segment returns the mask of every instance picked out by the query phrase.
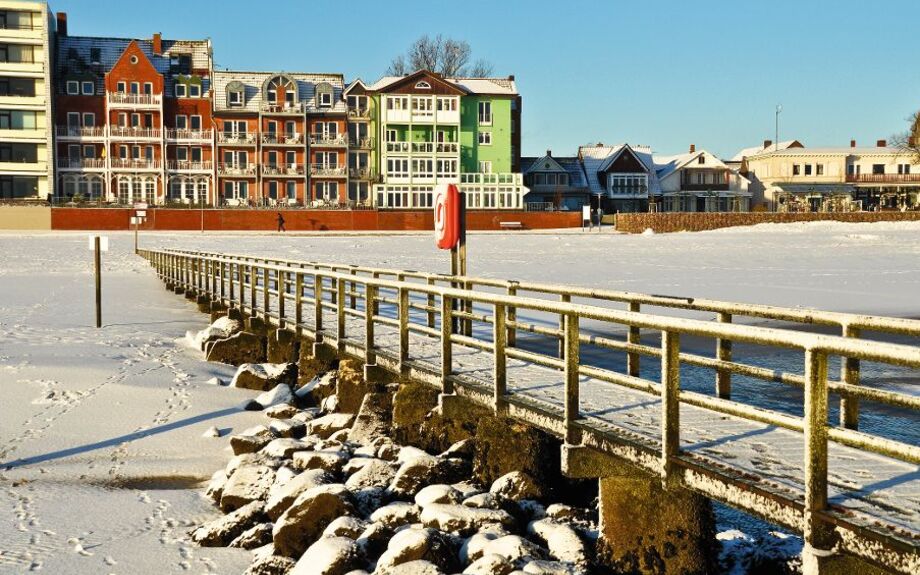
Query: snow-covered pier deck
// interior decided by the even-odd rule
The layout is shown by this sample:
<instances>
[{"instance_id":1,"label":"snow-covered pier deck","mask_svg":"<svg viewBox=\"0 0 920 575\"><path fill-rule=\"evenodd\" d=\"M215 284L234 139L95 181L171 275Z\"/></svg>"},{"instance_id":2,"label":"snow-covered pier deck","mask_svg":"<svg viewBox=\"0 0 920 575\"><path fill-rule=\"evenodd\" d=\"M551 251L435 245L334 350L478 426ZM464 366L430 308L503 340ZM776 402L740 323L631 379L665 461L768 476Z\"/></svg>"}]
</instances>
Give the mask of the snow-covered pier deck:
<instances>
[{"instance_id":1,"label":"snow-covered pier deck","mask_svg":"<svg viewBox=\"0 0 920 575\"><path fill-rule=\"evenodd\" d=\"M915 435L920 396L910 391L920 368L920 321L501 281L211 253L141 250L167 284L209 303L234 308L331 349L441 388L446 410L453 395L464 396L562 437L568 446L586 446L631 463L703 495L802 533L809 548L821 551L836 548L901 573L920 573L920 454ZM733 380L768 381L765 393L781 396L790 388L802 390L795 405L773 407L732 392ZM892 436L862 425L860 403L883 406L904 421L905 432ZM740 316L831 328L840 335L732 323ZM765 349L782 360L776 365L739 359L743 346ZM884 374L907 385L870 385L868 374ZM708 393L691 384L707 369L713 385ZM717 322L685 317L674 311L714 314ZM879 340L878 335L899 337L899 344ZM712 344L708 354L697 349L703 341ZM839 411L839 425L830 423L830 413ZM831 376L829 366L839 365L839 377ZM611 308L612 301L626 305L626 310Z\"/></svg>"}]
</instances>

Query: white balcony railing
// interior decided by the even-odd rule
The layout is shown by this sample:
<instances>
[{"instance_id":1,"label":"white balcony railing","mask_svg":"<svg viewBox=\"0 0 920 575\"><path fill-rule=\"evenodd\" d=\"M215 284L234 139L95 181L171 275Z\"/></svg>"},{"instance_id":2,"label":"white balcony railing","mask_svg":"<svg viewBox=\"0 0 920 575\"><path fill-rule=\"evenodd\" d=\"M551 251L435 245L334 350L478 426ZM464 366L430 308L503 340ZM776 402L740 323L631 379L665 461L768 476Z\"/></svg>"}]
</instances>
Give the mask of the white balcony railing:
<instances>
[{"instance_id":1,"label":"white balcony railing","mask_svg":"<svg viewBox=\"0 0 920 575\"><path fill-rule=\"evenodd\" d=\"M247 176L254 176L256 173L256 165L251 164L220 163L218 166L218 172L222 175Z\"/></svg>"},{"instance_id":2,"label":"white balcony railing","mask_svg":"<svg viewBox=\"0 0 920 575\"><path fill-rule=\"evenodd\" d=\"M173 171L210 171L214 164L210 161L186 161L172 160L167 163L167 169Z\"/></svg>"},{"instance_id":3,"label":"white balcony railing","mask_svg":"<svg viewBox=\"0 0 920 575\"><path fill-rule=\"evenodd\" d=\"M404 153L408 153L410 149L410 142L390 141L386 143L386 152Z\"/></svg>"},{"instance_id":4,"label":"white balcony railing","mask_svg":"<svg viewBox=\"0 0 920 575\"><path fill-rule=\"evenodd\" d=\"M311 165L310 172L311 176L326 177L345 177L347 174L347 169L343 166L320 164Z\"/></svg>"},{"instance_id":5,"label":"white balcony railing","mask_svg":"<svg viewBox=\"0 0 920 575\"><path fill-rule=\"evenodd\" d=\"M182 140L203 142L207 141L211 141L213 133L211 130L174 129L168 129L166 132L166 136L167 140L176 141Z\"/></svg>"},{"instance_id":6,"label":"white balcony railing","mask_svg":"<svg viewBox=\"0 0 920 575\"><path fill-rule=\"evenodd\" d=\"M279 133L263 132L261 136L261 140L263 144L274 145L302 145L304 141L303 134L297 133Z\"/></svg>"},{"instance_id":7,"label":"white balcony railing","mask_svg":"<svg viewBox=\"0 0 920 575\"><path fill-rule=\"evenodd\" d=\"M310 134L310 144L318 146L347 146L347 137L343 134Z\"/></svg>"},{"instance_id":8,"label":"white balcony railing","mask_svg":"<svg viewBox=\"0 0 920 575\"><path fill-rule=\"evenodd\" d=\"M116 169L145 170L161 169L161 163L159 160L142 158L128 159L117 158L112 160L111 161L111 168Z\"/></svg>"},{"instance_id":9,"label":"white balcony railing","mask_svg":"<svg viewBox=\"0 0 920 575\"><path fill-rule=\"evenodd\" d=\"M105 128L92 126L74 126L58 125L56 128L56 134L59 138L66 139L76 139L103 138L105 135Z\"/></svg>"},{"instance_id":10,"label":"white balcony railing","mask_svg":"<svg viewBox=\"0 0 920 575\"><path fill-rule=\"evenodd\" d=\"M460 173L460 183L474 185L522 185L522 174L518 173Z\"/></svg>"},{"instance_id":11,"label":"white balcony railing","mask_svg":"<svg viewBox=\"0 0 920 575\"><path fill-rule=\"evenodd\" d=\"M111 138L136 139L158 139L161 137L161 133L160 129L116 126L109 129Z\"/></svg>"},{"instance_id":12,"label":"white balcony railing","mask_svg":"<svg viewBox=\"0 0 920 575\"><path fill-rule=\"evenodd\" d=\"M257 134L253 132L218 132L218 142L223 144L244 145L255 145L257 140Z\"/></svg>"},{"instance_id":13,"label":"white balcony railing","mask_svg":"<svg viewBox=\"0 0 920 575\"><path fill-rule=\"evenodd\" d=\"M370 107L349 107L347 111L347 116L350 118L370 118Z\"/></svg>"},{"instance_id":14,"label":"white balcony railing","mask_svg":"<svg viewBox=\"0 0 920 575\"><path fill-rule=\"evenodd\" d=\"M301 103L290 103L286 102L278 103L263 102L261 106L261 112L268 114L303 114L303 107Z\"/></svg>"},{"instance_id":15,"label":"white balcony railing","mask_svg":"<svg viewBox=\"0 0 920 575\"><path fill-rule=\"evenodd\" d=\"M102 158L58 158L57 163L58 169L71 170L94 169L105 169L105 160Z\"/></svg>"},{"instance_id":16,"label":"white balcony railing","mask_svg":"<svg viewBox=\"0 0 920 575\"><path fill-rule=\"evenodd\" d=\"M460 148L459 143L453 142L434 142L428 141L408 142L396 141L386 143L386 151L393 153L407 153L411 152L417 154L447 154L454 155L459 154Z\"/></svg>"},{"instance_id":17,"label":"white balcony railing","mask_svg":"<svg viewBox=\"0 0 920 575\"><path fill-rule=\"evenodd\" d=\"M359 138L349 138L349 147L363 149L369 149L374 147L375 138L369 137L363 137Z\"/></svg>"},{"instance_id":18,"label":"white balcony railing","mask_svg":"<svg viewBox=\"0 0 920 575\"><path fill-rule=\"evenodd\" d=\"M288 177L303 176L305 172L303 164L284 164L280 165L270 164L264 164L262 170L263 176L290 176Z\"/></svg>"},{"instance_id":19,"label":"white balcony railing","mask_svg":"<svg viewBox=\"0 0 920 575\"><path fill-rule=\"evenodd\" d=\"M162 95L158 94L139 94L116 92L107 94L107 102L110 107L126 107L137 108L160 107L162 104Z\"/></svg>"},{"instance_id":20,"label":"white balcony railing","mask_svg":"<svg viewBox=\"0 0 920 575\"><path fill-rule=\"evenodd\" d=\"M376 171L372 168L367 167L361 168L352 167L348 169L349 177L353 179L364 180L376 180Z\"/></svg>"}]
</instances>

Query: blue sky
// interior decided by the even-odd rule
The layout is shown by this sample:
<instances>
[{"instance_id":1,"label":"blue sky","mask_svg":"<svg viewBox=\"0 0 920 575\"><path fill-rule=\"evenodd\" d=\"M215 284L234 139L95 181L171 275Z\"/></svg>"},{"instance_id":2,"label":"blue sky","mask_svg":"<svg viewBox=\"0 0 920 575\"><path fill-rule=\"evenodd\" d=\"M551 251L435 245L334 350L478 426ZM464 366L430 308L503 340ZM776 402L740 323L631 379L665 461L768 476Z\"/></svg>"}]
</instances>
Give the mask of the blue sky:
<instances>
[{"instance_id":1,"label":"blue sky","mask_svg":"<svg viewBox=\"0 0 920 575\"><path fill-rule=\"evenodd\" d=\"M68 12L70 34L146 37L159 30L166 38L213 38L216 66L240 69L337 72L371 81L383 74L392 56L404 50L418 35L440 33L469 41L475 55L492 61L496 75L515 74L523 100L523 154L538 155L551 148L556 155L574 154L578 145L592 142L650 144L659 153L680 153L692 143L724 156L774 137L774 106L781 102L780 139L798 138L808 146L848 145L851 138L868 145L907 127L906 117L920 107L920 70L914 48L920 4L917 0L892 0L879 5L847 0L745 2L741 1L509 1L333 1L159 0L155 3L126 0L52 0L51 10Z\"/></svg>"}]
</instances>

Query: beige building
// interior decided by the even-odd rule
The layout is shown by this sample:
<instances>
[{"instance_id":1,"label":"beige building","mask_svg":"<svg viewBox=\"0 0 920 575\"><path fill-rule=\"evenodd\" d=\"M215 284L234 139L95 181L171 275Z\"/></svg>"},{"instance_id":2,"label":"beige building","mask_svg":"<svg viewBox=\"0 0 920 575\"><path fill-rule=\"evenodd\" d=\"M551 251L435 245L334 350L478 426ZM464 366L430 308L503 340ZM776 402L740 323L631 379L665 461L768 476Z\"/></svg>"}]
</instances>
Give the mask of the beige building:
<instances>
[{"instance_id":1,"label":"beige building","mask_svg":"<svg viewBox=\"0 0 920 575\"><path fill-rule=\"evenodd\" d=\"M874 147L860 147L852 140L850 147L790 147L783 149L767 149L742 158L740 170L749 179L753 205L761 204L769 211L827 211L900 210L918 209L920 188L920 163L909 152L890 146L883 140L879 140Z\"/></svg>"},{"instance_id":2,"label":"beige building","mask_svg":"<svg viewBox=\"0 0 920 575\"><path fill-rule=\"evenodd\" d=\"M0 200L44 200L51 197L53 183L51 133L51 47L54 25L47 3L0 0Z\"/></svg>"}]
</instances>

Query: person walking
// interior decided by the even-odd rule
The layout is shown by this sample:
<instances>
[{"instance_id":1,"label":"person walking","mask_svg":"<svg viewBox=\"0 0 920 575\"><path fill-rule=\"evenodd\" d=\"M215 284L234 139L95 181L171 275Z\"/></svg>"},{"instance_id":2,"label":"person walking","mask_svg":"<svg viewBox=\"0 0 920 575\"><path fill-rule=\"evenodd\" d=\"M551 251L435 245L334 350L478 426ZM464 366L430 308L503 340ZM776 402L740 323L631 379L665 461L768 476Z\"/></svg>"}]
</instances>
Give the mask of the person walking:
<instances>
[{"instance_id":1,"label":"person walking","mask_svg":"<svg viewBox=\"0 0 920 575\"><path fill-rule=\"evenodd\" d=\"M277 218L278 232L285 232L286 230L285 225L285 221L281 212L277 212Z\"/></svg>"}]
</instances>

